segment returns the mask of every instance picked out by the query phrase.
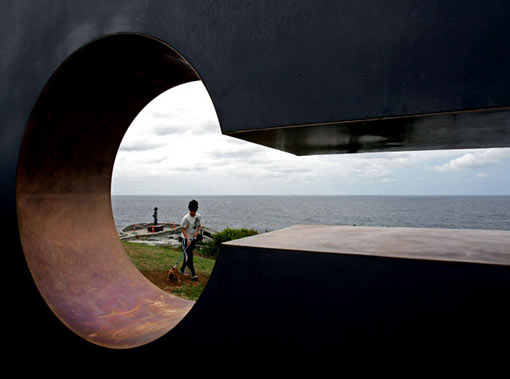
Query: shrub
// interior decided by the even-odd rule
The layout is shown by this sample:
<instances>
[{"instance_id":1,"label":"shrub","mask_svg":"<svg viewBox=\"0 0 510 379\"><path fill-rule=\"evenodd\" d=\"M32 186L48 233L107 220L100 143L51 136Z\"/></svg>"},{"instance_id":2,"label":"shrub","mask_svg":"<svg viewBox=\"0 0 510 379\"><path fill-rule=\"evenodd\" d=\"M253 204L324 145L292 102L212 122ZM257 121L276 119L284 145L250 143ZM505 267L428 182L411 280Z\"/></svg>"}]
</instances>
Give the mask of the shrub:
<instances>
[{"instance_id":1,"label":"shrub","mask_svg":"<svg viewBox=\"0 0 510 379\"><path fill-rule=\"evenodd\" d=\"M203 250L204 255L216 259L219 253L221 244L225 242L242 238L258 234L258 231L242 228L244 229L233 229L227 228L220 232L215 234L212 241L208 243L208 248Z\"/></svg>"}]
</instances>

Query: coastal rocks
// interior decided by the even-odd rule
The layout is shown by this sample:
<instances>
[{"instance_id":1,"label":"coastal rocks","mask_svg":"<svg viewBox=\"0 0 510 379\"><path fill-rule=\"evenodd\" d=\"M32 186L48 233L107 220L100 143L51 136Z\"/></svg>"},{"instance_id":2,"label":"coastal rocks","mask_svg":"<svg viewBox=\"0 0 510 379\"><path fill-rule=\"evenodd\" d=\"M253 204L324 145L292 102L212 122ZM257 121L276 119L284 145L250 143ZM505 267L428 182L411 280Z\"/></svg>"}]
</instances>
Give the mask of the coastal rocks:
<instances>
[{"instance_id":1,"label":"coastal rocks","mask_svg":"<svg viewBox=\"0 0 510 379\"><path fill-rule=\"evenodd\" d=\"M172 223L166 223L158 224L153 233L152 229L153 223L136 223L124 227L119 233L119 239L122 241L126 241L144 244L152 246L181 246L181 225ZM214 230L203 226L202 229L202 243L212 241L213 236L218 232Z\"/></svg>"}]
</instances>

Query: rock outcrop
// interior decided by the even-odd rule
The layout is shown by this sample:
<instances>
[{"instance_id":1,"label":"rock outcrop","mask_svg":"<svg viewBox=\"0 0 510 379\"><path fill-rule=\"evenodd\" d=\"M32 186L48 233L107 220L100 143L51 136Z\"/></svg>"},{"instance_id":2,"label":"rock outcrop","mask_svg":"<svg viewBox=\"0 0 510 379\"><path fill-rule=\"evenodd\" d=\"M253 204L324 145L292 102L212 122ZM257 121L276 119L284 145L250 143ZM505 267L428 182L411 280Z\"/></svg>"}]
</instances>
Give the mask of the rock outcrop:
<instances>
[{"instance_id":1,"label":"rock outcrop","mask_svg":"<svg viewBox=\"0 0 510 379\"><path fill-rule=\"evenodd\" d=\"M127 241L150 245L153 246L181 246L181 232L182 230L181 225L172 223L161 223L157 226L163 226L163 231L153 232L147 230L154 224L150 223L136 223L124 227L120 233L119 231L119 237L121 241ZM202 226L202 243L211 241L216 231L208 227Z\"/></svg>"}]
</instances>

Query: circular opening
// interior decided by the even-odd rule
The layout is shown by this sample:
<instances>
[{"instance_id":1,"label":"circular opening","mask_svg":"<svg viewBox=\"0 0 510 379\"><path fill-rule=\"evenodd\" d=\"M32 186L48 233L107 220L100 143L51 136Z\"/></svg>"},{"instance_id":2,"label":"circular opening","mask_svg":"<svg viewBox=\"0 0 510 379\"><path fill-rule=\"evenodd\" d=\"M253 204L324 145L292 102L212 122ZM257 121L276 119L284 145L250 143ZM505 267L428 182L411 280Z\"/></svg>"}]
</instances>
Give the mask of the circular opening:
<instances>
[{"instance_id":1,"label":"circular opening","mask_svg":"<svg viewBox=\"0 0 510 379\"><path fill-rule=\"evenodd\" d=\"M177 85L199 79L196 73L184 59L167 45L146 36L127 34L120 34L98 40L76 52L56 71L43 90L33 111L26 130L18 163L17 202L20 235L26 260L39 290L49 306L64 324L85 339L99 345L112 348L129 348L149 343L171 330L191 309L193 302L172 296L153 285L138 271L124 251L118 237L112 214L110 189L113 167L118 148L130 123L147 103L164 91Z\"/></svg>"},{"instance_id":2,"label":"circular opening","mask_svg":"<svg viewBox=\"0 0 510 379\"><path fill-rule=\"evenodd\" d=\"M203 196L209 184L202 179L217 167L208 167L208 155L212 147L217 148L217 141L227 138L219 133L220 127L214 106L206 89L201 81L194 81L170 89L152 100L137 116L130 126L123 139L116 158L112 182L112 206L116 227L124 249L141 273L155 285L173 295L196 302L208 283L218 254L214 237L218 231L211 215L209 196ZM198 201L198 213L201 221L200 228L191 224L186 229L190 238L197 232L199 237L193 240L192 247L183 250L182 220L188 213L188 203L193 199Z\"/></svg>"}]
</instances>

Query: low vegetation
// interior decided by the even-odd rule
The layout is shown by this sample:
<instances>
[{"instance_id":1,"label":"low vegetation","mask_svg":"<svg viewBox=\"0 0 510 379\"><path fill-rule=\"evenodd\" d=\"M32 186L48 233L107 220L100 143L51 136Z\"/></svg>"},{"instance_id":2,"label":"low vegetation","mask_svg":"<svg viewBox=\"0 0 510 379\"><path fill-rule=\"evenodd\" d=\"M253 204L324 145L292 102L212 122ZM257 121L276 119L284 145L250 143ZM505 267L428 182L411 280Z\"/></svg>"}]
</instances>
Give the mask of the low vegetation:
<instances>
[{"instance_id":1,"label":"low vegetation","mask_svg":"<svg viewBox=\"0 0 510 379\"><path fill-rule=\"evenodd\" d=\"M216 259L219 253L221 244L225 242L242 238L258 234L257 231L248 229L233 229L227 228L220 232L214 235L213 240L204 246L204 254L208 257Z\"/></svg>"}]
</instances>

